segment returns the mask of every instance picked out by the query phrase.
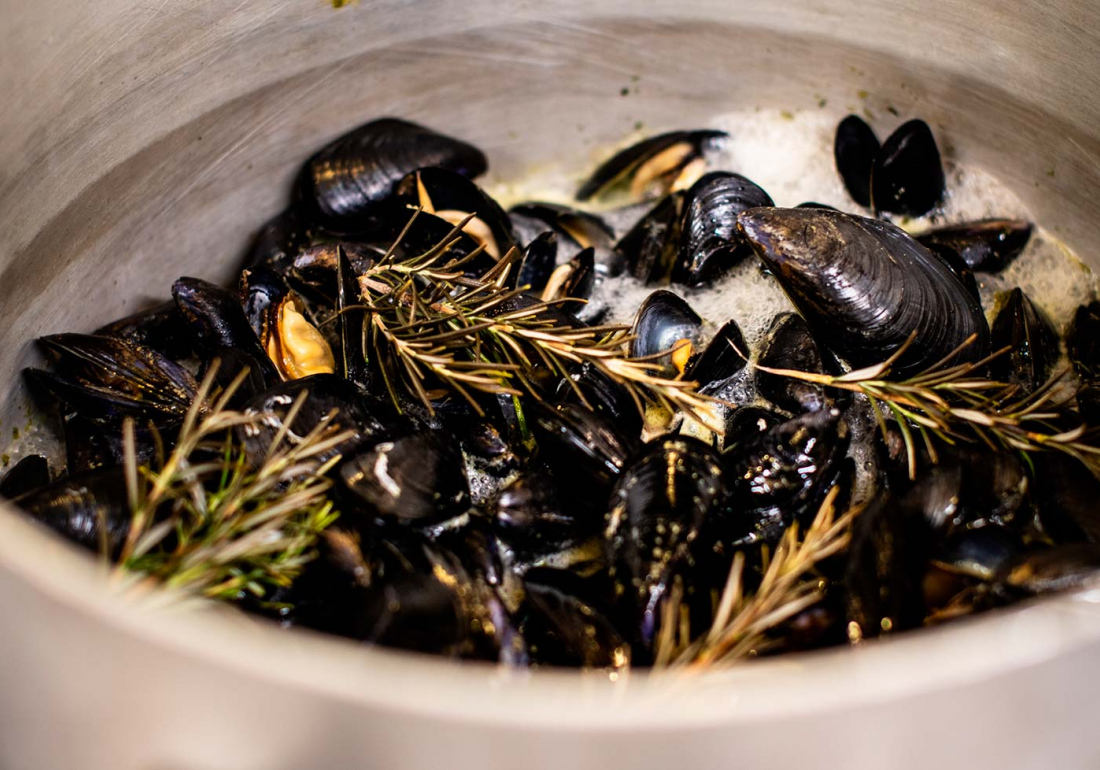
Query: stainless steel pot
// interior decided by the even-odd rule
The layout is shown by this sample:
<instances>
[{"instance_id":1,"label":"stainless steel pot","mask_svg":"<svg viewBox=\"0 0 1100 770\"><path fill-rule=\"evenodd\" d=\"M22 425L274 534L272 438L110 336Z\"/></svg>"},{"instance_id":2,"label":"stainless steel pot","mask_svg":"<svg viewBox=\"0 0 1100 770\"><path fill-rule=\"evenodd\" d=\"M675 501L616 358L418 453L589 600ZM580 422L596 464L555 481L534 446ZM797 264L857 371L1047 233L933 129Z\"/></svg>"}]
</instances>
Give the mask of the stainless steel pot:
<instances>
[{"instance_id":1,"label":"stainless steel pot","mask_svg":"<svg viewBox=\"0 0 1100 770\"><path fill-rule=\"evenodd\" d=\"M497 178L513 177L543 160L580 163L641 121L653 128L691 126L720 111L752 105L798 109L826 100L839 117L863 90L877 110L890 104L933 121L959 159L992 169L1077 252L1100 267L1100 6L1091 2L804 0L792 2L606 0L602 2L503 0L380 2L365 0L337 10L323 0L245 3L2 0L0 15L0 395L0 435L0 447L28 420L18 372L36 357L29 340L43 333L94 327L163 292L182 273L227 280L252 228L280 207L298 161L325 140L374 115L399 114L471 139L488 151ZM0 768L154 769L668 767L1094 767L1100 754L1092 729L1100 669L1100 595L1086 592L859 649L791 657L673 682L639 676L619 682L564 673L512 674L269 630L237 617L121 598L95 563L0 510Z\"/></svg>"}]
</instances>

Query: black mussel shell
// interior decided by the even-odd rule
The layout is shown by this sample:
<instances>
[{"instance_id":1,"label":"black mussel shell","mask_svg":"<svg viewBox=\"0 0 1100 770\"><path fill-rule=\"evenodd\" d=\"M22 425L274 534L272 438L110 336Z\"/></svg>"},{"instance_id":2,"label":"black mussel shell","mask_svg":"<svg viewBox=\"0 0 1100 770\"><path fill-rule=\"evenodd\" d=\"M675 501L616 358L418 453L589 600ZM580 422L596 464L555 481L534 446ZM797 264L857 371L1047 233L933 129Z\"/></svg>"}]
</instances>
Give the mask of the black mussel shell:
<instances>
[{"instance_id":1,"label":"black mussel shell","mask_svg":"<svg viewBox=\"0 0 1100 770\"><path fill-rule=\"evenodd\" d=\"M73 474L96 469L122 466L125 459L121 428L117 425L106 424L84 417L75 412L62 416L66 453L66 473ZM139 464L151 467L158 462L163 446L170 445L176 440L174 429L155 428L148 422L143 423L137 422L134 427L134 440L135 455Z\"/></svg>"},{"instance_id":2,"label":"black mussel shell","mask_svg":"<svg viewBox=\"0 0 1100 770\"><path fill-rule=\"evenodd\" d=\"M184 360L192 355L192 341L190 332L185 321L173 300L168 300L150 308L125 317L96 329L92 334L119 338L152 349L173 360Z\"/></svg>"},{"instance_id":3,"label":"black mussel shell","mask_svg":"<svg viewBox=\"0 0 1100 770\"><path fill-rule=\"evenodd\" d=\"M659 290L649 295L638 309L631 330L630 356L636 358L648 358L661 365L670 375L683 373L697 354L697 347L702 331L702 320L686 302L671 291Z\"/></svg>"},{"instance_id":4,"label":"black mussel shell","mask_svg":"<svg viewBox=\"0 0 1100 770\"><path fill-rule=\"evenodd\" d=\"M542 292L542 300L548 302L566 299L587 301L591 296L595 286L596 278L593 249L587 248L578 253L571 261L557 267L551 275ZM571 302L566 304L568 310L582 320L586 306L579 302Z\"/></svg>"},{"instance_id":5,"label":"black mussel shell","mask_svg":"<svg viewBox=\"0 0 1100 770\"><path fill-rule=\"evenodd\" d=\"M265 266L285 275L298 254L310 245L311 235L297 208L288 208L266 222L256 234L248 252L245 262L246 267Z\"/></svg>"},{"instance_id":6,"label":"black mussel shell","mask_svg":"<svg viewBox=\"0 0 1100 770\"><path fill-rule=\"evenodd\" d=\"M1060 339L1049 317L1020 288L1011 291L1007 300L994 321L991 331L991 347L995 352L1007 347L1009 351L994 359L990 365L990 372L994 379L1018 385L1024 393L1032 393L1045 383L1053 370L1060 356Z\"/></svg>"},{"instance_id":7,"label":"black mussel shell","mask_svg":"<svg viewBox=\"0 0 1100 770\"><path fill-rule=\"evenodd\" d=\"M875 210L911 216L922 216L934 208L944 196L945 178L939 150L930 128L924 121L917 119L905 123L886 139L874 163L871 179L871 196Z\"/></svg>"},{"instance_id":8,"label":"black mussel shell","mask_svg":"<svg viewBox=\"0 0 1100 770\"><path fill-rule=\"evenodd\" d=\"M528 569L523 578L528 610L522 628L528 644L532 661L537 664L591 668L618 669L627 667L630 662L630 646L609 619L607 609L586 581L570 571L543 567Z\"/></svg>"},{"instance_id":9,"label":"black mussel shell","mask_svg":"<svg viewBox=\"0 0 1100 770\"><path fill-rule=\"evenodd\" d=\"M116 467L98 469L65 477L27 492L13 501L31 516L82 547L96 552L106 545L108 554L114 556L118 554L130 528L131 516L123 469Z\"/></svg>"},{"instance_id":10,"label":"black mussel shell","mask_svg":"<svg viewBox=\"0 0 1100 770\"><path fill-rule=\"evenodd\" d=\"M609 492L635 448L636 440L622 432L619 426L610 419L577 404L566 404L553 408L533 402L526 406L528 424L537 442L539 456L551 469L559 479L570 479L570 483L561 488L562 492L591 506L602 508Z\"/></svg>"},{"instance_id":11,"label":"black mussel shell","mask_svg":"<svg viewBox=\"0 0 1100 770\"><path fill-rule=\"evenodd\" d=\"M563 502L558 490L558 481L546 471L533 470L519 476L502 490L495 504L494 525L502 541L526 556L554 552L581 539L598 533L603 523L602 511L595 510L579 510Z\"/></svg>"},{"instance_id":12,"label":"black mussel shell","mask_svg":"<svg viewBox=\"0 0 1100 770\"><path fill-rule=\"evenodd\" d=\"M1100 426L1100 385L1092 384L1086 384L1078 389L1076 396L1077 404L1080 413L1086 424L1090 426Z\"/></svg>"},{"instance_id":13,"label":"black mussel shell","mask_svg":"<svg viewBox=\"0 0 1100 770\"><path fill-rule=\"evenodd\" d=\"M260 421L237 429L251 458L257 461L263 457L295 402L300 398L304 399L290 430L293 435L304 436L320 424L332 422L344 430L354 431L352 436L318 457L320 462L339 454L347 455L366 443L379 440L398 431L407 430L408 426L392 415L387 406L363 396L354 384L335 374L319 374L277 384L247 402L245 412L264 415Z\"/></svg>"},{"instance_id":14,"label":"black mussel shell","mask_svg":"<svg viewBox=\"0 0 1100 770\"><path fill-rule=\"evenodd\" d=\"M462 230L475 239L495 261L504 256L516 243L511 220L501 207L476 184L462 174L445 168L431 167L420 169L406 176L397 186L396 193L398 200L412 207L418 206L455 226L470 214L475 216Z\"/></svg>"},{"instance_id":15,"label":"black mussel shell","mask_svg":"<svg viewBox=\"0 0 1100 770\"><path fill-rule=\"evenodd\" d=\"M660 439L646 446L644 450L622 473L611 496L606 533L616 574L636 604L641 640L647 648L652 642L659 620L660 605L675 576L690 565L693 544L708 517L719 515L725 503L726 492L719 455L708 446L691 437Z\"/></svg>"},{"instance_id":16,"label":"black mussel shell","mask_svg":"<svg viewBox=\"0 0 1100 770\"><path fill-rule=\"evenodd\" d=\"M782 313L774 319L763 344L759 359L759 366L775 369L787 369L822 374L826 373L826 367L822 356L806 322L800 315L793 313ZM795 413L823 409L827 402L824 389L821 385L759 370L755 373L758 393L779 408Z\"/></svg>"},{"instance_id":17,"label":"black mussel shell","mask_svg":"<svg viewBox=\"0 0 1100 770\"><path fill-rule=\"evenodd\" d=\"M794 520L806 525L817 512L818 505L839 474L849 443L849 430L837 409L824 409L805 414L770 428L726 450L722 456L730 497L731 518L725 540L745 537L750 541L776 542Z\"/></svg>"},{"instance_id":18,"label":"black mussel shell","mask_svg":"<svg viewBox=\"0 0 1100 770\"><path fill-rule=\"evenodd\" d=\"M880 143L873 130L863 119L855 115L849 115L838 124L834 145L834 156L836 167L849 194L855 202L867 208L871 205L871 183L872 169L881 149Z\"/></svg>"},{"instance_id":19,"label":"black mussel shell","mask_svg":"<svg viewBox=\"0 0 1100 770\"><path fill-rule=\"evenodd\" d=\"M266 341L270 335L276 333L274 329L278 307L288 295L290 290L283 276L268 268L262 266L243 270L239 281L240 302L243 308L245 316L258 339L262 342Z\"/></svg>"},{"instance_id":20,"label":"black mussel shell","mask_svg":"<svg viewBox=\"0 0 1100 770\"><path fill-rule=\"evenodd\" d=\"M937 464L926 472L931 477L926 484L927 517L937 532L948 533L961 528L977 529L994 526L1025 533L1033 523L1031 503L1031 483L1027 469L1018 455L1012 452L959 448L955 449L941 448ZM934 507L933 489L938 486L941 491L938 507Z\"/></svg>"},{"instance_id":21,"label":"black mussel shell","mask_svg":"<svg viewBox=\"0 0 1100 770\"><path fill-rule=\"evenodd\" d=\"M906 377L943 361L945 365L977 361L989 354L989 331L980 303L937 257L898 228L884 222L833 211L806 209L754 209L740 215L740 226L809 325L815 337L855 367L875 365L890 357L915 334L913 341L891 368L891 376ZM972 335L975 340L958 350Z\"/></svg>"},{"instance_id":22,"label":"black mussel shell","mask_svg":"<svg viewBox=\"0 0 1100 770\"><path fill-rule=\"evenodd\" d=\"M1072 322L1067 334L1067 345L1068 353L1076 371L1082 377L1090 380L1100 377L1100 301L1094 301L1077 308Z\"/></svg>"},{"instance_id":23,"label":"black mussel shell","mask_svg":"<svg viewBox=\"0 0 1100 770\"><path fill-rule=\"evenodd\" d=\"M812 201L807 201L797 205L796 208L824 209L825 210L839 210L836 207Z\"/></svg>"},{"instance_id":24,"label":"black mussel shell","mask_svg":"<svg viewBox=\"0 0 1100 770\"><path fill-rule=\"evenodd\" d=\"M346 241L336 241L319 244L303 250L294 258L287 276L288 282L298 291L311 299L331 306L336 304L338 274L339 251L343 251L350 264L352 273L356 276L364 274L384 252L370 245Z\"/></svg>"},{"instance_id":25,"label":"black mussel shell","mask_svg":"<svg viewBox=\"0 0 1100 770\"><path fill-rule=\"evenodd\" d=\"M199 352L204 357L208 357L209 352L218 348L238 348L248 353L263 367L262 374L267 383L277 383L280 377L248 320L237 297L227 290L200 279L183 277L173 284L173 295L181 313L187 321Z\"/></svg>"},{"instance_id":26,"label":"black mussel shell","mask_svg":"<svg viewBox=\"0 0 1100 770\"><path fill-rule=\"evenodd\" d=\"M855 520L844 577L849 637L853 640L919 627L925 616L923 582L931 554L932 532L925 515L924 490L919 482L914 486L895 495L884 493L874 498Z\"/></svg>"},{"instance_id":27,"label":"black mussel shell","mask_svg":"<svg viewBox=\"0 0 1100 770\"><path fill-rule=\"evenodd\" d=\"M29 455L16 462L0 479L0 497L13 498L30 491L49 484L50 477L47 459L41 455Z\"/></svg>"},{"instance_id":28,"label":"black mussel shell","mask_svg":"<svg viewBox=\"0 0 1100 770\"><path fill-rule=\"evenodd\" d=\"M615 246L616 252L624 259L631 274L637 279L647 284L666 284L670 281L680 251L681 226L684 196L683 192L675 192L664 197L633 226Z\"/></svg>"},{"instance_id":29,"label":"black mussel shell","mask_svg":"<svg viewBox=\"0 0 1100 770\"><path fill-rule=\"evenodd\" d=\"M1007 566L1000 577L1000 582L1007 586L1032 594L1044 594L1068 590L1095 582L1100 571L1100 546L1090 543L1057 546L1024 554Z\"/></svg>"},{"instance_id":30,"label":"black mussel shell","mask_svg":"<svg viewBox=\"0 0 1100 770\"><path fill-rule=\"evenodd\" d=\"M465 513L470 508L470 491L461 450L456 439L434 429L379 442L347 460L340 467L340 475L346 487L368 505L368 513L420 526L437 524Z\"/></svg>"},{"instance_id":31,"label":"black mussel shell","mask_svg":"<svg viewBox=\"0 0 1100 770\"><path fill-rule=\"evenodd\" d=\"M739 175L727 172L713 172L702 177L689 189L684 198L679 244L679 256L672 275L674 281L689 285L698 285L710 282L750 255L753 251L737 227L737 218L741 212L753 208L774 206L773 202L766 192L749 180Z\"/></svg>"},{"instance_id":32,"label":"black mussel shell","mask_svg":"<svg viewBox=\"0 0 1100 770\"><path fill-rule=\"evenodd\" d=\"M732 318L724 324L703 350L701 354L690 363L684 374L684 380L697 382L701 391L707 393L715 391L742 371L746 364L747 346L740 328Z\"/></svg>"},{"instance_id":33,"label":"black mussel shell","mask_svg":"<svg viewBox=\"0 0 1100 770\"><path fill-rule=\"evenodd\" d=\"M741 406L728 411L723 438L723 447L729 449L749 443L775 426L785 421L784 417L776 412L756 406Z\"/></svg>"},{"instance_id":34,"label":"black mussel shell","mask_svg":"<svg viewBox=\"0 0 1100 770\"><path fill-rule=\"evenodd\" d=\"M468 459L478 470L497 478L505 478L521 468L522 462L520 455L508 442L497 427L489 421L478 421L461 426L455 432Z\"/></svg>"},{"instance_id":35,"label":"black mussel shell","mask_svg":"<svg viewBox=\"0 0 1100 770\"><path fill-rule=\"evenodd\" d=\"M701 157L706 147L717 140L727 137L726 132L711 130L675 131L648 138L617 153L598 167L592 175L579 189L576 195L577 201L586 201L596 196L602 196L612 189L624 183L631 187L633 197L644 197L658 179L664 179L661 192L666 192L671 187L677 187L678 179L692 162Z\"/></svg>"},{"instance_id":36,"label":"black mussel shell","mask_svg":"<svg viewBox=\"0 0 1100 770\"><path fill-rule=\"evenodd\" d=\"M1031 456L1035 467L1033 481L1039 519L1044 532L1057 543L1100 542L1100 506L1096 505L1100 497L1100 482L1088 467L1075 458L1056 453L1036 453Z\"/></svg>"},{"instance_id":37,"label":"black mussel shell","mask_svg":"<svg viewBox=\"0 0 1100 770\"><path fill-rule=\"evenodd\" d=\"M339 313L338 320L339 351L338 370L344 377L369 392L371 384L371 375L364 346L364 327L366 323L366 312L360 309L365 303L358 279L362 265L356 266L342 246L338 247L336 271L336 309Z\"/></svg>"},{"instance_id":38,"label":"black mussel shell","mask_svg":"<svg viewBox=\"0 0 1100 770\"><path fill-rule=\"evenodd\" d=\"M552 231L545 231L528 242L513 274L514 278L512 285L516 287L529 287L529 291L541 295L556 265L558 246L558 235Z\"/></svg>"},{"instance_id":39,"label":"black mussel shell","mask_svg":"<svg viewBox=\"0 0 1100 770\"><path fill-rule=\"evenodd\" d=\"M561 379L555 397L562 403L581 403L581 395L589 407L602 415L618 427L622 434L628 436L639 436L642 429L643 419L637 404L629 392L620 384L590 364L585 364L570 375L570 380Z\"/></svg>"},{"instance_id":40,"label":"black mussel shell","mask_svg":"<svg viewBox=\"0 0 1100 770\"><path fill-rule=\"evenodd\" d=\"M542 202L528 202L515 205L508 211L517 230L522 229L525 234L524 243L529 243L532 238L548 229L556 233L573 251L590 247L598 251L611 248L614 242L614 231L604 220L594 214L558 204Z\"/></svg>"},{"instance_id":41,"label":"black mussel shell","mask_svg":"<svg viewBox=\"0 0 1100 770\"><path fill-rule=\"evenodd\" d=\"M1019 556L1024 549L1020 538L997 526L988 526L977 529L959 531L935 548L934 559L937 566L950 572L984 581L991 582L1007 569Z\"/></svg>"},{"instance_id":42,"label":"black mussel shell","mask_svg":"<svg viewBox=\"0 0 1100 770\"><path fill-rule=\"evenodd\" d=\"M1001 271L1020 255L1030 239L1033 229L1032 224L1024 220L991 219L953 225L934 229L918 236L917 240L937 253L947 253L955 255L974 271L995 273Z\"/></svg>"},{"instance_id":43,"label":"black mussel shell","mask_svg":"<svg viewBox=\"0 0 1100 770\"><path fill-rule=\"evenodd\" d=\"M374 220L399 182L410 172L427 167L440 167L473 178L485 172L488 163L483 153L471 145L414 123L392 118L383 118L364 124L336 139L317 152L308 162L302 176L302 198L313 206L323 222L341 232L368 232L377 224Z\"/></svg>"},{"instance_id":44,"label":"black mussel shell","mask_svg":"<svg viewBox=\"0 0 1100 770\"><path fill-rule=\"evenodd\" d=\"M188 370L153 350L131 342L110 337L67 333L43 337L38 341L48 353L56 357L55 372L32 369L25 370L26 376L79 414L106 424L118 425L125 417L132 417L143 423L148 421L161 428L181 423L196 396L197 382Z\"/></svg>"},{"instance_id":45,"label":"black mussel shell","mask_svg":"<svg viewBox=\"0 0 1100 770\"><path fill-rule=\"evenodd\" d=\"M466 232L457 229L455 225L439 217L424 211L409 212L404 209L395 212L389 220L392 225L400 224L401 228L390 232L385 242L386 248L393 244L396 257L399 261L421 256L445 244L450 244L444 260L463 260L462 269L468 277L479 278L498 263L485 250L473 256L481 244Z\"/></svg>"}]
</instances>

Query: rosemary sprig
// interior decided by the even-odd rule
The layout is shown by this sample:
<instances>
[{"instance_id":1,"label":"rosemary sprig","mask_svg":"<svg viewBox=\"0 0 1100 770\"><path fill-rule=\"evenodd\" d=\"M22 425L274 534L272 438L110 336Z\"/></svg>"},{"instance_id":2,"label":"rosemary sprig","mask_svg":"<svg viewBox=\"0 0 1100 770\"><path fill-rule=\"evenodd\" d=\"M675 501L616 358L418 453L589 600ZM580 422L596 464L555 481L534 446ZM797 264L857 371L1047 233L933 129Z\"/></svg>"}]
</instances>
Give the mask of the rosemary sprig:
<instances>
[{"instance_id":1,"label":"rosemary sprig","mask_svg":"<svg viewBox=\"0 0 1100 770\"><path fill-rule=\"evenodd\" d=\"M860 510L852 508L837 518L834 505L840 488L834 486L826 496L805 535L800 539L797 524L793 524L785 532L770 559L759 587L748 597L744 591L744 552L736 553L710 629L701 637L692 641L687 638L687 624L676 591L663 608L661 629L657 644L656 665L695 668L732 663L756 653L767 645L766 632L824 598L824 584L811 573L818 563L844 549L849 542L851 525Z\"/></svg>"},{"instance_id":2,"label":"rosemary sprig","mask_svg":"<svg viewBox=\"0 0 1100 770\"><path fill-rule=\"evenodd\" d=\"M466 221L457 223L449 236L423 255L398 261L394 247L359 279L369 320L365 325L364 354L374 354L395 404L402 389L415 397L431 412L432 387L438 384L466 398L477 412L482 410L471 392L542 398L537 382L540 367L572 383L582 401L587 402L579 387L568 376L573 365L587 364L621 385L630 395L641 412L650 405L683 412L719 431L709 398L697 393L697 383L666 377L653 360L628 357L629 329L620 325L576 328L556 320L551 309L558 304L532 300L522 295L525 288L509 289L506 282L519 256L514 248L478 279L464 275L461 267L481 254L481 249L462 259L446 258ZM418 212L414 211L406 230L411 226Z\"/></svg>"},{"instance_id":3,"label":"rosemary sprig","mask_svg":"<svg viewBox=\"0 0 1100 770\"><path fill-rule=\"evenodd\" d=\"M1093 432L1085 425L1066 431L1058 426L1067 398L1060 386L1068 373L1064 370L1056 373L1033 394L1023 394L1017 386L983 377L980 373L992 359L1007 352L1007 347L979 361L949 366L943 365L976 340L973 336L940 362L907 379L893 380L887 377L893 365L915 340L914 333L891 357L879 364L837 376L755 365L761 371L862 394L868 398L881 431L885 436L887 414L896 421L905 443L910 478L915 479L917 471L917 440L921 439L933 461L937 459L935 439L953 446L958 442L983 444L992 449L1002 448L1021 452L1058 451L1075 458L1100 473L1100 446L1092 442Z\"/></svg>"},{"instance_id":4,"label":"rosemary sprig","mask_svg":"<svg viewBox=\"0 0 1100 770\"><path fill-rule=\"evenodd\" d=\"M291 437L289 430L307 395L302 393L291 407L258 466L251 467L233 428L259 423L264 416L233 411L226 406L243 379L243 373L213 401L209 401L215 373L212 367L183 423L175 447L158 469L137 465L133 422L124 423L124 465L132 522L118 562L120 571L144 574L163 584L212 598L234 600L249 594L263 598L270 589L288 586L311 557L318 536L338 516L327 496L331 483L324 475L339 459L339 454L323 462L320 458L350 436L327 420L303 437Z\"/></svg>"}]
</instances>

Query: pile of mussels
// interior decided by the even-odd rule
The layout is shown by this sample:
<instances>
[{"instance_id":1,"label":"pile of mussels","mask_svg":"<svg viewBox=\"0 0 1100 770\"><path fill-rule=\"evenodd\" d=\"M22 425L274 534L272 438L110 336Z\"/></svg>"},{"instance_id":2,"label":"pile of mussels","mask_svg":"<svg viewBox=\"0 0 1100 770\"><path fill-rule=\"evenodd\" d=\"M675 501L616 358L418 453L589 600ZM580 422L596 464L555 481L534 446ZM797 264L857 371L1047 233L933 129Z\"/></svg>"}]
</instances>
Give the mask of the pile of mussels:
<instances>
[{"instance_id":1,"label":"pile of mussels","mask_svg":"<svg viewBox=\"0 0 1100 770\"><path fill-rule=\"evenodd\" d=\"M1016 288L989 327L973 273L1000 271L1021 252L1032 232L1027 221L991 220L938 228L915 238L888 222L890 215L921 216L941 205L945 173L933 134L923 121L909 121L881 144L870 127L853 115L837 127L836 166L864 218L812 203L777 209L765 191L738 174L707 170L708 155L726 136L717 131L678 131L650 138L611 157L577 191L577 208L532 201L506 211L471 180L487 170L485 155L467 143L399 119L377 119L331 142L308 160L297 182L292 205L260 230L235 291L190 277L175 282L170 301L85 334L56 334L39 340L53 367L26 371L35 392L59 410L67 452L67 469L52 480L44 457L24 458L0 485L30 516L92 549L104 539L116 554L129 526L120 437L122 419L136 417L140 459L153 458L154 433L170 444L211 361L220 361L219 383L249 370L235 404L278 426L294 396L309 391L295 431L301 435L336 408L341 425L354 431L333 474L339 517L294 585L265 603L243 596L241 605L290 625L314 628L372 643L461 657L529 664L611 667L651 664L663 606L675 578L684 588L694 634L709 626L736 552L746 555L745 591L759 581L766 554L794 521L805 527L832 486L864 504L846 551L817 565L824 599L768 631L770 651L815 648L912 628L1079 583L1100 563L1100 482L1077 459L1056 453L1022 454L978 444L940 445L911 481L898 425L878 432L864 397L748 367L731 342L763 366L834 374L886 360L915 334L890 374L902 378L936 365L980 360L1004 346L1011 351L989 364L989 375L1032 393L1048 379L1062 354L1062 338L1044 312ZM511 282L543 300L586 299L608 278L627 272L644 284L694 286L710 283L750 258L780 284L799 312L778 315L757 350L749 352L734 320L726 320L707 346L703 321L677 293L657 288L636 312L630 355L655 357L670 375L696 380L703 394L753 393L753 399L724 408L725 434L692 433L684 416L652 424L614 380L580 365L569 376L586 385L590 407L563 380L546 384L541 402L482 395L483 417L462 398L440 394L431 413L410 397L398 407L372 376L359 345L343 343L330 320L339 304L341 257L360 275L393 245L399 257L420 255L465 221L452 250L458 258L483 251L464 268L474 278L514 247L523 254ZM1065 337L1079 382L1079 413L1100 418L1100 302L1080 308ZM618 195L641 215L623 234L580 206ZM599 302L551 311L576 326L599 322ZM520 409L528 436L516 432Z\"/></svg>"}]
</instances>

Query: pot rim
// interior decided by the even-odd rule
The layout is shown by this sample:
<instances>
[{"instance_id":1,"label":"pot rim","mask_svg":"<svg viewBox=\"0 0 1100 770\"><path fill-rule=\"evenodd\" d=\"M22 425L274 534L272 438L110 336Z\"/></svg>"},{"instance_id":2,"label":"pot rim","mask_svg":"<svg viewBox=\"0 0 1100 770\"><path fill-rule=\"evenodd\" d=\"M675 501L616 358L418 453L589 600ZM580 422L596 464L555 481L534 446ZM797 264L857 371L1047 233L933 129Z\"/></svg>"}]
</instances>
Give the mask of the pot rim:
<instances>
[{"instance_id":1,"label":"pot rim","mask_svg":"<svg viewBox=\"0 0 1100 770\"><path fill-rule=\"evenodd\" d=\"M668 676L635 671L615 682L605 673L553 670L511 671L490 663L452 661L414 653L367 647L313 631L281 631L229 609L173 599L171 593L121 581L105 572L104 565L30 521L10 503L0 502L0 576L26 583L45 598L106 625L114 633L134 637L200 665L214 665L230 675L242 676L359 706L440 719L531 729L606 730L668 729L752 722L897 701L1002 677L1089 645L1100 647L1100 587L1034 601L900 637L863 643L859 649L841 648L775 657L728 670Z\"/></svg>"}]
</instances>

